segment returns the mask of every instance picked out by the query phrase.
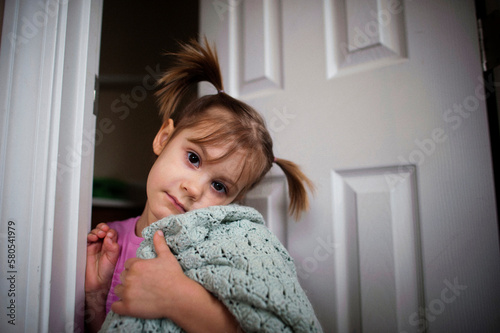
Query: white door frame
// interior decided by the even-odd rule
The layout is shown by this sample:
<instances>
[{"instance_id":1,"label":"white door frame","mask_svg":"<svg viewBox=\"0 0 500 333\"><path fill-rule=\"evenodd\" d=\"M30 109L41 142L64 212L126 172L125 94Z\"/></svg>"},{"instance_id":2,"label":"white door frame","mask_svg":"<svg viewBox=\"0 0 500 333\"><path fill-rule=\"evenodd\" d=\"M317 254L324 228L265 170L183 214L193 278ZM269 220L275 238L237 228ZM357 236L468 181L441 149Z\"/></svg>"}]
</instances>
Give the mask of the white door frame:
<instances>
[{"instance_id":1,"label":"white door frame","mask_svg":"<svg viewBox=\"0 0 500 333\"><path fill-rule=\"evenodd\" d=\"M1 307L9 311L1 319L2 332L48 332L83 331L83 295L86 243L84 235L90 227L91 187L95 125L93 110L95 76L98 70L102 0L54 0L36 1L6 0L5 5L0 54L0 211L1 240L0 275Z\"/></svg>"}]
</instances>

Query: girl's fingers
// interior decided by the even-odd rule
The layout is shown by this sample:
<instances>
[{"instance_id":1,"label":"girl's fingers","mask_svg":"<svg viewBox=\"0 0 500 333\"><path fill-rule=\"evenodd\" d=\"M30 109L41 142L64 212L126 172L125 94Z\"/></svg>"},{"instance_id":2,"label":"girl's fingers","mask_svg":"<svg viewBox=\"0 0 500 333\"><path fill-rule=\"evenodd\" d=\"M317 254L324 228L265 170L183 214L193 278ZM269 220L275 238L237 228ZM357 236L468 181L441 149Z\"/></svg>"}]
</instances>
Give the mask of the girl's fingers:
<instances>
[{"instance_id":1,"label":"girl's fingers","mask_svg":"<svg viewBox=\"0 0 500 333\"><path fill-rule=\"evenodd\" d=\"M110 239L113 243L116 243L117 239L117 232L113 229L108 229L110 230L106 232L106 237Z\"/></svg>"},{"instance_id":2,"label":"girl's fingers","mask_svg":"<svg viewBox=\"0 0 500 333\"><path fill-rule=\"evenodd\" d=\"M134 258L129 258L131 259L127 259L124 265L124 269L126 270L130 269L130 268L136 261L140 261L142 259Z\"/></svg>"},{"instance_id":3,"label":"girl's fingers","mask_svg":"<svg viewBox=\"0 0 500 333\"><path fill-rule=\"evenodd\" d=\"M87 241L92 242L94 242L98 240L98 238L95 234L89 233L87 236Z\"/></svg>"},{"instance_id":4,"label":"girl's fingers","mask_svg":"<svg viewBox=\"0 0 500 333\"><path fill-rule=\"evenodd\" d=\"M95 230L96 229L102 230L106 232L110 229L108 225L105 223L100 223L96 226Z\"/></svg>"},{"instance_id":5,"label":"girl's fingers","mask_svg":"<svg viewBox=\"0 0 500 333\"><path fill-rule=\"evenodd\" d=\"M104 238L106 234L106 232L96 228L97 229L92 229L89 233L89 235L94 235L99 238Z\"/></svg>"},{"instance_id":6,"label":"girl's fingers","mask_svg":"<svg viewBox=\"0 0 500 333\"><path fill-rule=\"evenodd\" d=\"M167 244L163 234L162 230L157 230L153 237L153 241L156 253L157 253L158 257L166 257L170 255L172 255L170 249Z\"/></svg>"},{"instance_id":7,"label":"girl's fingers","mask_svg":"<svg viewBox=\"0 0 500 333\"><path fill-rule=\"evenodd\" d=\"M116 295L117 296L121 299L122 297L123 285L119 284L117 286L116 284L114 291Z\"/></svg>"},{"instance_id":8,"label":"girl's fingers","mask_svg":"<svg viewBox=\"0 0 500 333\"><path fill-rule=\"evenodd\" d=\"M112 229L110 229L108 225L104 223L100 223L95 228L90 231L87 237L88 240L94 242L106 237L112 238L113 241L116 242L117 234L115 233L117 232Z\"/></svg>"}]
</instances>

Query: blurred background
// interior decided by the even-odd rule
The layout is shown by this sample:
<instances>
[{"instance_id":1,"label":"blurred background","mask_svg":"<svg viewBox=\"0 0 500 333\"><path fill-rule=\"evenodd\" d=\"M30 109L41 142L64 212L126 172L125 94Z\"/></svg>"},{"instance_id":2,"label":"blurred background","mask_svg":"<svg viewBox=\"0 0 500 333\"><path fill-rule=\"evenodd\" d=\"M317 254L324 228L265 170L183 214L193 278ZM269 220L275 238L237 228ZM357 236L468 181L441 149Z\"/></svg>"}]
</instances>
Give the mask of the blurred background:
<instances>
[{"instance_id":1,"label":"blurred background","mask_svg":"<svg viewBox=\"0 0 500 333\"><path fill-rule=\"evenodd\" d=\"M197 0L175 1L131 1L105 0L103 8L99 84L97 115L93 196L92 223L120 220L141 214L146 200L145 186L149 170L155 159L152 149L152 141L161 124L154 96L154 77L168 68L170 58L163 54L178 50L178 43L198 36L199 26L199 5Z\"/></svg>"}]
</instances>

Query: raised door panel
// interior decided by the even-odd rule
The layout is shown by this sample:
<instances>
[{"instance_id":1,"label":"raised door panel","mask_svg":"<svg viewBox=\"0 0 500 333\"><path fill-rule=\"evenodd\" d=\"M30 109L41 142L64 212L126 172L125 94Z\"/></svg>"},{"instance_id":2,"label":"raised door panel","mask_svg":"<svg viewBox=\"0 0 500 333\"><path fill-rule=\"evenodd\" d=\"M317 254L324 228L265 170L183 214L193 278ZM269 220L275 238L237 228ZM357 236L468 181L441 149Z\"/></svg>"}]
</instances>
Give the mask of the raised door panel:
<instances>
[{"instance_id":1,"label":"raised door panel","mask_svg":"<svg viewBox=\"0 0 500 333\"><path fill-rule=\"evenodd\" d=\"M242 4L238 19L240 22L240 35L237 54L239 54L242 73L239 83L239 95L243 97L255 94L260 94L281 89L282 82L281 51L281 1L275 0L257 0L255 1L246 1ZM255 59L260 59L260 61L255 61Z\"/></svg>"},{"instance_id":2,"label":"raised door panel","mask_svg":"<svg viewBox=\"0 0 500 333\"><path fill-rule=\"evenodd\" d=\"M414 166L400 166L380 168L339 171L332 171L332 187L333 195L335 244L338 244L335 259L335 267L338 316L338 332L360 331L367 332L416 332L417 326L410 326L409 318L414 316L417 321L422 320L419 310L424 305L424 292L422 284L420 234L418 211L417 186Z\"/></svg>"},{"instance_id":3,"label":"raised door panel","mask_svg":"<svg viewBox=\"0 0 500 333\"><path fill-rule=\"evenodd\" d=\"M406 40L404 14L404 9L401 1L387 0L324 0L325 39L326 43L328 77L330 78L397 63L405 60L407 55L406 48Z\"/></svg>"}]
</instances>

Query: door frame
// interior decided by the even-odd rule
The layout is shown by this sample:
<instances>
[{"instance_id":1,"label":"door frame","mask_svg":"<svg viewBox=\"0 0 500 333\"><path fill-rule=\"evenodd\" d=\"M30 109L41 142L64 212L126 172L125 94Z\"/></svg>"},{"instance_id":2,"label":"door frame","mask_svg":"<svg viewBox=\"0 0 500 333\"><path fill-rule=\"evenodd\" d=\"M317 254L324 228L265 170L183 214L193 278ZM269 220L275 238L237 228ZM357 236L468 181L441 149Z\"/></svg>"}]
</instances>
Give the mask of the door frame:
<instances>
[{"instance_id":1,"label":"door frame","mask_svg":"<svg viewBox=\"0 0 500 333\"><path fill-rule=\"evenodd\" d=\"M95 120L93 112L95 78L98 71L102 0L51 0L35 2L8 0L5 3L0 52L0 137L0 210L2 233L7 238L2 252L12 254L10 263L4 255L0 259L2 268L12 264L9 271L2 269L0 286L2 295L11 295L0 300L5 309L13 303L10 325L2 322L3 332L25 331L42 332L83 331L84 303L84 287L86 244L85 236L90 226L91 196L93 167ZM10 282L6 277L14 277Z\"/></svg>"},{"instance_id":2,"label":"door frame","mask_svg":"<svg viewBox=\"0 0 500 333\"><path fill-rule=\"evenodd\" d=\"M500 73L500 67L498 58L500 58L499 49L493 47L497 33L496 28L498 24L491 24L496 21L495 16L500 8L500 5L492 1L482 0L474 0L478 25L483 75L483 79L485 86L485 101L488 119L489 132L491 148L492 162L495 189L497 214L500 214L500 117L499 113L500 93L500 85L497 81ZM500 218L498 222L500 237Z\"/></svg>"}]
</instances>

